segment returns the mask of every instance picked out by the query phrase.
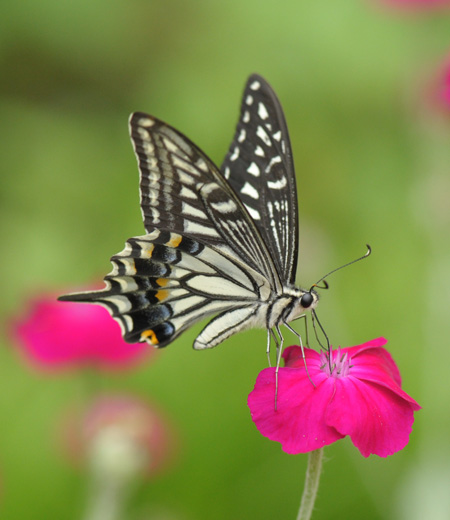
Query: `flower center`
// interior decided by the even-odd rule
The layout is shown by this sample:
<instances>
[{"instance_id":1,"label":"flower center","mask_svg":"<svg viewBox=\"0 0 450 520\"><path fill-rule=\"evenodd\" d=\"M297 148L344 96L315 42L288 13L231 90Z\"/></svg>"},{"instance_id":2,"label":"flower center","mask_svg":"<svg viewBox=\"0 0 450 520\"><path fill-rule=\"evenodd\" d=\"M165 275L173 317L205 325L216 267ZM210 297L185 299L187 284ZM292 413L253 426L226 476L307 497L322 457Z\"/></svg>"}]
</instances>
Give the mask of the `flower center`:
<instances>
[{"instance_id":1,"label":"flower center","mask_svg":"<svg viewBox=\"0 0 450 520\"><path fill-rule=\"evenodd\" d=\"M331 351L331 364L329 358L329 352L321 352L320 356L321 362L321 370L325 372L328 377L340 378L349 376L351 366L350 364L351 360L348 356L347 352L343 353L342 354L339 348L336 352Z\"/></svg>"}]
</instances>

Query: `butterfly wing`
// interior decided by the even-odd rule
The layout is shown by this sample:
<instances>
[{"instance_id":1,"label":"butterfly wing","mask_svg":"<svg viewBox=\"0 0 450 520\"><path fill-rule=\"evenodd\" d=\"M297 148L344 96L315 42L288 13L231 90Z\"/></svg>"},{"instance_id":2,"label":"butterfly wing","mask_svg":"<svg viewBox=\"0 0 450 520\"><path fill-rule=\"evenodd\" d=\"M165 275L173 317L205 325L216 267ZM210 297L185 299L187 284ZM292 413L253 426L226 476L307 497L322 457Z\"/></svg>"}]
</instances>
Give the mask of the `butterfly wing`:
<instances>
[{"instance_id":1,"label":"butterfly wing","mask_svg":"<svg viewBox=\"0 0 450 520\"><path fill-rule=\"evenodd\" d=\"M178 233L231 254L235 254L245 263L264 275L274 287L279 287L280 283L269 253L256 226L245 210L242 203L212 161L193 143L185 136L170 126L151 116L137 112L130 117L130 132L138 163L140 174L141 207L146 231L151 232L156 229Z\"/></svg>"},{"instance_id":2,"label":"butterfly wing","mask_svg":"<svg viewBox=\"0 0 450 520\"><path fill-rule=\"evenodd\" d=\"M176 130L155 118L142 113L134 113L130 120L130 132L140 171L141 208L147 235L129 239L124 250L111 258L114 270L105 277L106 286L103 290L62 296L62 300L96 303L105 306L121 326L125 340L131 342L146 341L155 346L167 345L189 326L209 315L221 313L218 320L207 326L194 344L195 348L207 348L216 345L230 335L253 323L261 303L281 286L269 254L259 232L238 198L212 161L188 139Z\"/></svg>"},{"instance_id":3,"label":"butterfly wing","mask_svg":"<svg viewBox=\"0 0 450 520\"><path fill-rule=\"evenodd\" d=\"M285 119L281 105L276 95L270 86L261 76L254 74L249 77L243 95L240 117L233 140L221 168L222 173L239 196L258 228L268 248L282 282L294 284L298 253L298 212L296 182L289 136Z\"/></svg>"}]
</instances>

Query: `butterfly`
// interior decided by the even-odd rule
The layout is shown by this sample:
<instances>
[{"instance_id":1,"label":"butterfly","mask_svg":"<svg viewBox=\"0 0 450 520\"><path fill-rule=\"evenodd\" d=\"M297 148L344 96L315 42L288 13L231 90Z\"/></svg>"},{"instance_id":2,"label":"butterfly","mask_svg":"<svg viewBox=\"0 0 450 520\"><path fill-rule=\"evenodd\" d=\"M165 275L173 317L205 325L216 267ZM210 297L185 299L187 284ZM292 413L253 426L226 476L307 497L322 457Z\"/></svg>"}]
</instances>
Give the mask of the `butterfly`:
<instances>
[{"instance_id":1,"label":"butterfly","mask_svg":"<svg viewBox=\"0 0 450 520\"><path fill-rule=\"evenodd\" d=\"M146 342L156 347L165 347L195 323L207 317L213 317L194 340L194 350L214 347L236 333L254 327L267 329L267 355L272 337L280 353L283 342L280 326L284 325L294 332L289 323L317 307L318 297L316 291L298 288L295 284L298 250L298 212L296 182L291 146L284 114L278 98L265 79L253 73L248 79L243 95L239 120L232 143L220 169L199 148L180 132L156 118L140 112L132 113L129 123L131 139L137 158L140 175L140 202L146 234L128 239L124 250L111 258L113 269L104 279L106 286L102 290L64 295L59 300L103 304L120 326L126 342Z\"/></svg>"}]
</instances>

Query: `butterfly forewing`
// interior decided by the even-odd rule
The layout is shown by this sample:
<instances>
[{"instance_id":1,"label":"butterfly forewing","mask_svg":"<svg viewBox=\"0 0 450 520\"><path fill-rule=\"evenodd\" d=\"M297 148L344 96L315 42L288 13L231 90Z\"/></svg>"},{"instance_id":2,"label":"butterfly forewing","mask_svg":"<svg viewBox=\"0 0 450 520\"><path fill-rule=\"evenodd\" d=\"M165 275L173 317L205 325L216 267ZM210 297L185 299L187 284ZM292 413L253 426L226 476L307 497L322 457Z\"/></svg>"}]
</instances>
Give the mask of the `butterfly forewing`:
<instances>
[{"instance_id":1,"label":"butterfly forewing","mask_svg":"<svg viewBox=\"0 0 450 520\"><path fill-rule=\"evenodd\" d=\"M264 239L280 277L286 283L293 283L295 279L298 251L298 217L296 183L290 141L284 116L279 100L268 83L259 75L251 75L247 82L242 101L240 117L233 141L222 165L221 171L244 204Z\"/></svg>"},{"instance_id":2,"label":"butterfly forewing","mask_svg":"<svg viewBox=\"0 0 450 520\"><path fill-rule=\"evenodd\" d=\"M274 287L280 287L280 283L271 258L258 230L244 208L241 202L212 161L195 145L185 136L165 123L143 113L134 113L130 119L130 133L138 161L141 177L140 183L141 205L145 228L149 232L156 228L178 233L231 254L237 255L240 260L260 273L271 282Z\"/></svg>"}]
</instances>

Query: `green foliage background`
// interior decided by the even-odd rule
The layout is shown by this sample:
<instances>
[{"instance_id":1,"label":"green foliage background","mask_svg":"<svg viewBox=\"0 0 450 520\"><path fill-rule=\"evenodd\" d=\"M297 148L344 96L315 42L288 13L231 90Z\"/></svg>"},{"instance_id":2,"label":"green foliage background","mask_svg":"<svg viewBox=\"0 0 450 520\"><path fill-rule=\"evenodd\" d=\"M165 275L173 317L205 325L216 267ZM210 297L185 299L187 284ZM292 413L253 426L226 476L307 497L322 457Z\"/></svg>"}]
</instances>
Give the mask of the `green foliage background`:
<instances>
[{"instance_id":1,"label":"green foliage background","mask_svg":"<svg viewBox=\"0 0 450 520\"><path fill-rule=\"evenodd\" d=\"M428 86L449 50L450 16L449 11L410 13L383 8L374 0L269 1L231 0L226 2L169 0L21 1L4 0L0 9L0 188L0 240L3 264L1 308L3 319L25 312L25 299L42 291L63 292L101 277L110 270L109 256L121 250L127 237L143 233L138 200L138 174L127 131L127 117L134 109L151 113L183 131L220 165L233 135L243 86L251 71L265 75L281 98L290 130L299 186L301 246L298 281L307 287L329 270L363 253L366 241L373 246L373 257L331 277L329 291L322 293L319 314L334 345L350 346L383 335L402 372L404 387L421 405L408 448L388 459L362 458L347 438L329 448L314 519L445 519L450 508L449 421L449 268L450 122L424 102ZM210 352L194 352L190 345L201 327L194 327L151 362L129 372L112 375L75 372L47 375L31 371L8 338L5 324L0 359L0 517L7 519L81 519L86 497L86 478L63 461L56 439L58 425L67 408L99 390L128 391L156 401L172 418L181 441L178 459L170 471L138 488L128 510L130 519L251 519L296 518L307 456L288 456L256 431L245 403L258 372L266 366L264 330L242 333Z\"/></svg>"}]
</instances>

